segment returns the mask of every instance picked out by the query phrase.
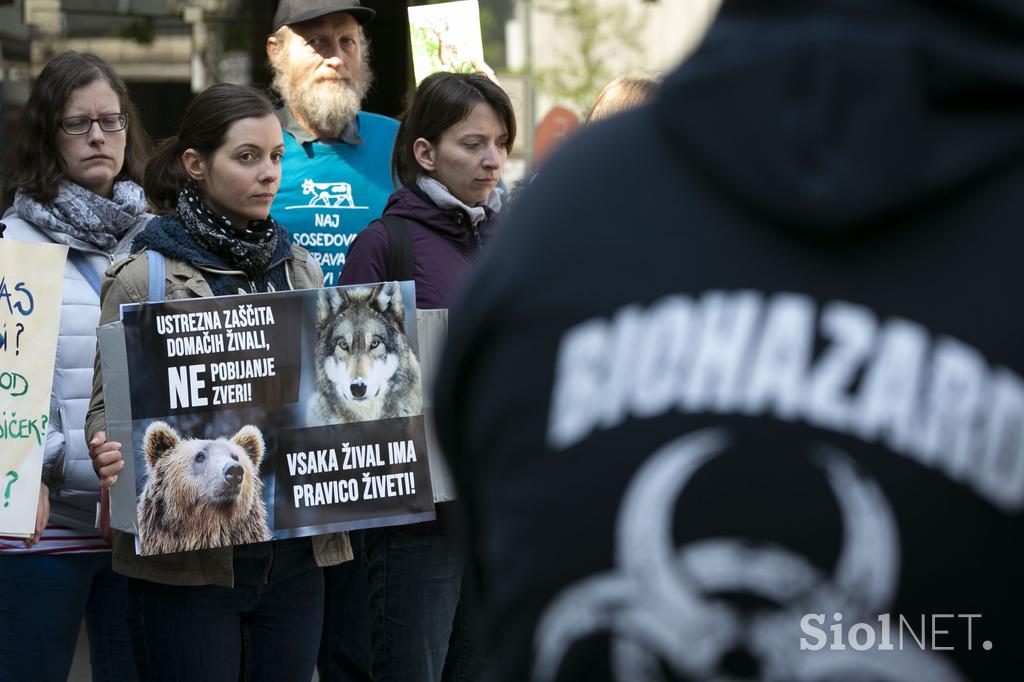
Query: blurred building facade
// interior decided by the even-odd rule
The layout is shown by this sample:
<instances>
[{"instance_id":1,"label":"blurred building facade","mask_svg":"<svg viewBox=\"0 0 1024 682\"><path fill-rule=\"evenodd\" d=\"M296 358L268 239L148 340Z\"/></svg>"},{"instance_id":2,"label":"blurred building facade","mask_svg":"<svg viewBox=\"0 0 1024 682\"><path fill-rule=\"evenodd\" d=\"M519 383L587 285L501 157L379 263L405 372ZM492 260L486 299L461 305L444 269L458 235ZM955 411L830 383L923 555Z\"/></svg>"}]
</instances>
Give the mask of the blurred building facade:
<instances>
[{"instance_id":1,"label":"blurred building facade","mask_svg":"<svg viewBox=\"0 0 1024 682\"><path fill-rule=\"evenodd\" d=\"M156 139L173 133L192 94L217 81L269 85L264 46L278 0L0 0L0 154L5 150L13 125L26 101L32 78L52 56L68 50L93 52L108 61L128 85L148 131ZM534 128L556 106L585 117L591 99L609 78L626 73L666 73L698 43L721 0L479 0L486 58L498 74L516 106L520 133L509 170L512 177L522 173L531 159ZM366 105L367 110L397 117L412 86L406 5L428 3L432 0L362 0L379 13L369 27L375 83Z\"/></svg>"},{"instance_id":2,"label":"blurred building facade","mask_svg":"<svg viewBox=\"0 0 1024 682\"><path fill-rule=\"evenodd\" d=\"M14 123L26 101L33 78L53 56L68 50L92 52L108 61L127 84L148 131L155 139L173 134L192 94L215 82L231 82L267 86L271 80L265 57L265 43L277 5L277 0L0 0L0 152L4 151ZM378 18L370 27L377 80L366 109L397 116L411 79L408 57L405 3L399 0L364 0L364 4L378 9Z\"/></svg>"}]
</instances>

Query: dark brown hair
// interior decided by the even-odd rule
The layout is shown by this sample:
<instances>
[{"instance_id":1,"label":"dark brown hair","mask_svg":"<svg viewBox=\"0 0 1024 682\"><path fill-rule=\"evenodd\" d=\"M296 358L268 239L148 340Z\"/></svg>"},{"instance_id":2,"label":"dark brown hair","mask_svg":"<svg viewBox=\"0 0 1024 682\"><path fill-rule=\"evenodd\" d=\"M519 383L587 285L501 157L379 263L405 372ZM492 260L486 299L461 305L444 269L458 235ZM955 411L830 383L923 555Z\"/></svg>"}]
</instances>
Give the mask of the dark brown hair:
<instances>
[{"instance_id":1,"label":"dark brown hair","mask_svg":"<svg viewBox=\"0 0 1024 682\"><path fill-rule=\"evenodd\" d=\"M426 172L415 159L413 144L421 137L436 145L445 131L465 119L476 105L482 102L490 106L505 125L508 137L507 146L512 149L516 133L516 122L511 102L503 89L484 75L442 72L433 74L424 79L417 90L411 104L403 116L397 135L392 157L392 174L403 186L413 186Z\"/></svg>"},{"instance_id":2,"label":"dark brown hair","mask_svg":"<svg viewBox=\"0 0 1024 682\"><path fill-rule=\"evenodd\" d=\"M190 179L181 163L181 155L188 149L194 149L202 156L208 158L223 144L229 127L236 121L247 118L259 118L275 113L272 104L264 94L252 87L232 84L216 84L205 89L194 98L187 107L176 136L161 141L145 167L144 186L148 200L158 212L172 213L176 210L178 195Z\"/></svg>"},{"instance_id":3,"label":"dark brown hair","mask_svg":"<svg viewBox=\"0 0 1024 682\"><path fill-rule=\"evenodd\" d=\"M56 138L65 106L73 91L103 79L118 96L122 113L127 116L126 143L123 165L114 181L126 179L141 183L145 160L150 148L150 141L124 83L103 59L88 53L67 52L50 60L35 81L14 137L14 143L6 159L1 205L12 204L15 193L20 190L36 201L44 203L56 197L59 182L65 177L65 165L56 145Z\"/></svg>"}]
</instances>

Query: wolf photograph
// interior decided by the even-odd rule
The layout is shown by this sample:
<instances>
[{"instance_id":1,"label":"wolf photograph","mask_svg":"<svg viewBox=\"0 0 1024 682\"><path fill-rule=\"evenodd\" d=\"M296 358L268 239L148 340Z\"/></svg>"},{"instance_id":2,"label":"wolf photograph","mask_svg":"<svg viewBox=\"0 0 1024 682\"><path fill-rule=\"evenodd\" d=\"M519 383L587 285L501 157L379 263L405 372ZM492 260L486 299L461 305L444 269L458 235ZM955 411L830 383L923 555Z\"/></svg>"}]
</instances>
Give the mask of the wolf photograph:
<instances>
[{"instance_id":1,"label":"wolf photograph","mask_svg":"<svg viewBox=\"0 0 1024 682\"><path fill-rule=\"evenodd\" d=\"M403 299L399 282L389 282L368 286L322 289L319 295L317 310L317 330L314 355L316 392L308 408L307 421L309 425L339 424L417 415L421 413L422 397L420 366L406 331Z\"/></svg>"}]
</instances>

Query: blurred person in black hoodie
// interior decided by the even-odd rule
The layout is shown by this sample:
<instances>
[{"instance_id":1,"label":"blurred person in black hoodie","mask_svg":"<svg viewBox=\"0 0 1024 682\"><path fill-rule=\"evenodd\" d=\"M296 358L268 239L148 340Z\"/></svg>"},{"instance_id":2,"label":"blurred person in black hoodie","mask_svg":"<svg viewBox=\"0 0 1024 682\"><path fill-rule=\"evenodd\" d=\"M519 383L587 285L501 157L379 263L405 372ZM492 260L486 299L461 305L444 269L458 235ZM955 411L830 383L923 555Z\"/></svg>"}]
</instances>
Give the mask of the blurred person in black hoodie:
<instances>
[{"instance_id":1,"label":"blurred person in black hoodie","mask_svg":"<svg viewBox=\"0 0 1024 682\"><path fill-rule=\"evenodd\" d=\"M453 317L437 404L438 426L465 504L471 562L480 578L493 680L545 681L778 680L929 682L1021 680L1024 673L1024 518L1024 322L1017 313L1024 228L1024 5L1016 0L727 2L703 46L664 83L653 104L592 127L568 144L512 209Z\"/></svg>"}]
</instances>

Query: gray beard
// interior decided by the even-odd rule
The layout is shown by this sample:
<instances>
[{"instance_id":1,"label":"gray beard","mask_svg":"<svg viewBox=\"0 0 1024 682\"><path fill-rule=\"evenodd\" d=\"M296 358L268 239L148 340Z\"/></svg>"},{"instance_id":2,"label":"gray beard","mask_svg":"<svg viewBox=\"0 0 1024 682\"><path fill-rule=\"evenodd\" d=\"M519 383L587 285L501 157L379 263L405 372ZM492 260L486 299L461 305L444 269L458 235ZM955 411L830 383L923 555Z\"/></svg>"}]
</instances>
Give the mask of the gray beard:
<instances>
[{"instance_id":1,"label":"gray beard","mask_svg":"<svg viewBox=\"0 0 1024 682\"><path fill-rule=\"evenodd\" d=\"M275 72L273 83L292 113L321 138L330 138L339 136L360 111L361 102L369 88L372 76L368 66L363 64L357 73L352 73L349 83L321 81L309 83L307 79L295 77L288 72L287 65Z\"/></svg>"}]
</instances>

